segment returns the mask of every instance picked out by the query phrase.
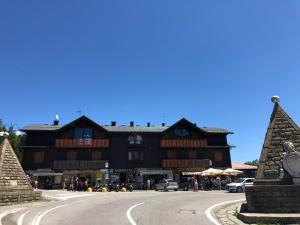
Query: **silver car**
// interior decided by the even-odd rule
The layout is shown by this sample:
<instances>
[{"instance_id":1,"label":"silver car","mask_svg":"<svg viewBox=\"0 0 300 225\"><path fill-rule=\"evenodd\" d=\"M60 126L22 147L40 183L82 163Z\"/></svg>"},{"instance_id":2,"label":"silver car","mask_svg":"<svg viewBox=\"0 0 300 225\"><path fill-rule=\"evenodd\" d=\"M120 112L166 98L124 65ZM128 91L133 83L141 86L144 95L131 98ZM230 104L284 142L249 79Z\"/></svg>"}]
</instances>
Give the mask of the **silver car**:
<instances>
[{"instance_id":1,"label":"silver car","mask_svg":"<svg viewBox=\"0 0 300 225\"><path fill-rule=\"evenodd\" d=\"M245 187L248 186L252 186L255 179L253 178L239 178L238 180L232 183L230 183L226 185L229 192L243 192L245 191Z\"/></svg>"},{"instance_id":2,"label":"silver car","mask_svg":"<svg viewBox=\"0 0 300 225\"><path fill-rule=\"evenodd\" d=\"M171 179L164 179L159 182L159 183L155 185L155 191L162 190L167 191L172 190L177 191L178 189L178 183Z\"/></svg>"}]
</instances>

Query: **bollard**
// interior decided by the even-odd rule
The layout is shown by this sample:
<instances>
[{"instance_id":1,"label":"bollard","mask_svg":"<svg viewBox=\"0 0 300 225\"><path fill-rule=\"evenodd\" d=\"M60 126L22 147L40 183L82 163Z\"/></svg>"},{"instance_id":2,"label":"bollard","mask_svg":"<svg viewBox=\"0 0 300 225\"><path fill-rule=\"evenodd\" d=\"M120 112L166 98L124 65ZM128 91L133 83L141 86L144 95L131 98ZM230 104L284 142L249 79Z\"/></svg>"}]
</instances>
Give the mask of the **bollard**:
<instances>
[{"instance_id":1,"label":"bollard","mask_svg":"<svg viewBox=\"0 0 300 225\"><path fill-rule=\"evenodd\" d=\"M124 186L121 190L121 192L126 192L126 188Z\"/></svg>"},{"instance_id":2,"label":"bollard","mask_svg":"<svg viewBox=\"0 0 300 225\"><path fill-rule=\"evenodd\" d=\"M107 188L105 187L104 187L100 190L103 192L107 192Z\"/></svg>"}]
</instances>

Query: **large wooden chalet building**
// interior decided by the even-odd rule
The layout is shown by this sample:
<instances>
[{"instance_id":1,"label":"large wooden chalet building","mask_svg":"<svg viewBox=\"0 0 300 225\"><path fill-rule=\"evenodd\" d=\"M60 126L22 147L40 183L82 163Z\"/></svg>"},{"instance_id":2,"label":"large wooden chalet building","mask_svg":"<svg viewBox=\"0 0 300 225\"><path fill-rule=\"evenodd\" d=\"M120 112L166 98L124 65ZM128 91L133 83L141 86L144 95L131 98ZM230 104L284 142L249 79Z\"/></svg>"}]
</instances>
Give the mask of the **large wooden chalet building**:
<instances>
[{"instance_id":1,"label":"large wooden chalet building","mask_svg":"<svg viewBox=\"0 0 300 225\"><path fill-rule=\"evenodd\" d=\"M177 179L188 172L200 172L210 167L219 168L231 168L230 150L232 146L227 143L227 135L233 133L224 129L216 128L199 127L183 118L171 126L162 125L153 127L149 122L146 126L138 126L132 122L126 126L113 122L109 125L102 126L85 116L82 116L66 125L60 125L58 119L51 124L28 125L20 129L27 134L26 142L22 144L23 154L22 166L31 175L43 177L48 176L53 178L51 181L53 186L61 184L62 179L69 179L74 176L86 178L91 185L101 182L105 179L118 179L122 182L135 181L141 183L150 178L156 181L163 176Z\"/></svg>"}]
</instances>

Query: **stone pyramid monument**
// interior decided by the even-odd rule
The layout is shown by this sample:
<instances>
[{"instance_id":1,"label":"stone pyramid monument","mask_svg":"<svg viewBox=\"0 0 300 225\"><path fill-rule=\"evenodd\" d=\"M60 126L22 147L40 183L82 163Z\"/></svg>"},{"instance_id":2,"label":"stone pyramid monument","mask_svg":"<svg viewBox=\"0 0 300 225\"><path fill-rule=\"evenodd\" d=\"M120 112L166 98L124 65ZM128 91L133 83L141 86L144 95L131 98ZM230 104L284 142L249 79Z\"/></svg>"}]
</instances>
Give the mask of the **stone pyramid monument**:
<instances>
[{"instance_id":1,"label":"stone pyramid monument","mask_svg":"<svg viewBox=\"0 0 300 225\"><path fill-rule=\"evenodd\" d=\"M261 153L256 179L253 186L247 187L245 191L246 195L247 204L249 212L274 213L300 213L300 152L300 130L298 126L283 109L279 104L279 96L275 96L271 98L274 105Z\"/></svg>"},{"instance_id":2,"label":"stone pyramid monument","mask_svg":"<svg viewBox=\"0 0 300 225\"><path fill-rule=\"evenodd\" d=\"M287 141L291 141L294 145L296 151L300 151L300 129L298 126L289 116L282 108L279 104L279 99L273 98L274 108L270 120L262 150L259 162L259 165L256 178L256 183L262 182L273 183L275 184L279 182L280 170L282 166L281 161L282 155L284 152L283 143ZM285 176L289 176L286 173Z\"/></svg>"},{"instance_id":3,"label":"stone pyramid monument","mask_svg":"<svg viewBox=\"0 0 300 225\"><path fill-rule=\"evenodd\" d=\"M32 187L28 178L19 162L9 141L6 137L3 141L0 145L0 205L4 205L14 203L18 203L26 201L38 200L41 196L41 191L34 191Z\"/></svg>"}]
</instances>

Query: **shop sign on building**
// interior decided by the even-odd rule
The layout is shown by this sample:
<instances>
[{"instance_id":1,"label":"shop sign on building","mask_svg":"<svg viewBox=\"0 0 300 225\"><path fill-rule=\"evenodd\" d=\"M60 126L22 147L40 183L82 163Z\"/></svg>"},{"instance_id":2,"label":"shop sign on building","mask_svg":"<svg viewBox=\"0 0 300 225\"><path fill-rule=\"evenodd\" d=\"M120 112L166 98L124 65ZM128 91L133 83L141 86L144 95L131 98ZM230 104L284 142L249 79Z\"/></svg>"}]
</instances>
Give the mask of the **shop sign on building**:
<instances>
[{"instance_id":1,"label":"shop sign on building","mask_svg":"<svg viewBox=\"0 0 300 225\"><path fill-rule=\"evenodd\" d=\"M113 173L122 173L133 172L133 169L123 168L119 169L113 169Z\"/></svg>"}]
</instances>

